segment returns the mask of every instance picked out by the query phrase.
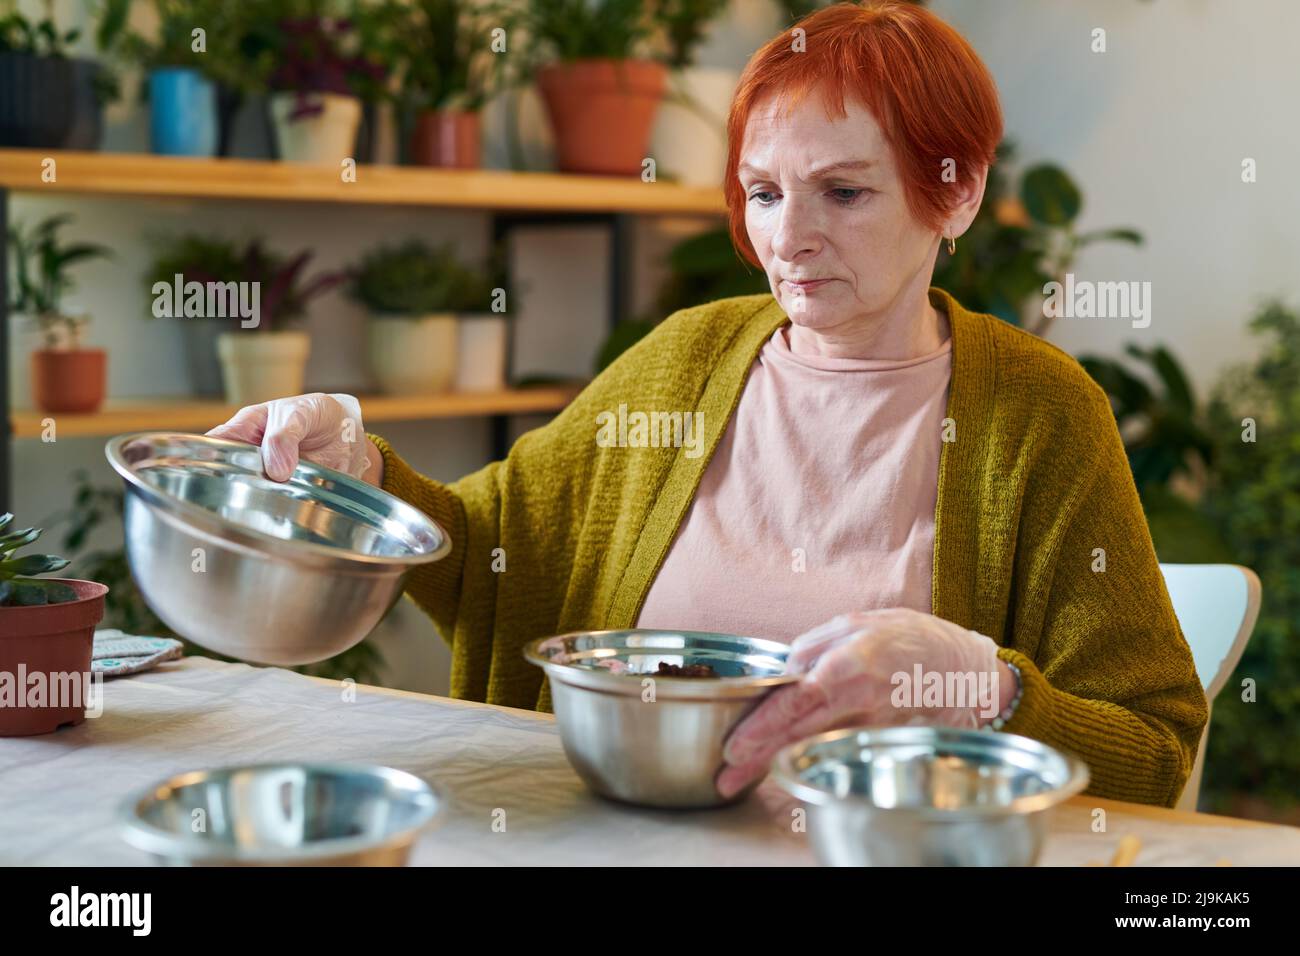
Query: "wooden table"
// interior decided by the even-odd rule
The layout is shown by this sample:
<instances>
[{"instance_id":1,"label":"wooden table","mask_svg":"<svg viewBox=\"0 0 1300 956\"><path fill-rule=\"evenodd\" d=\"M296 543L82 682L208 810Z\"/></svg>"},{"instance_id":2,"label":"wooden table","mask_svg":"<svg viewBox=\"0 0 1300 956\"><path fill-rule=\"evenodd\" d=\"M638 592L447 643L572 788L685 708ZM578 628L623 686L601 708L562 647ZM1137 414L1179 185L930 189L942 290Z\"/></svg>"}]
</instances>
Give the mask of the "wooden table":
<instances>
[{"instance_id":1,"label":"wooden table","mask_svg":"<svg viewBox=\"0 0 1300 956\"><path fill-rule=\"evenodd\" d=\"M384 764L409 771L434 783L447 795L449 805L439 825L416 844L411 863L428 865L559 864L664 864L807 865L815 863L805 835L790 828L792 800L769 782L741 805L720 810L681 812L642 810L605 801L588 792L564 758L555 720L549 715L359 685L351 695L336 682L316 680L282 670L189 658L105 683L103 715L43 737L0 739L0 864L141 864L148 860L119 839L114 815L126 794L182 771L221 765L275 760L344 760ZM1110 860L1123 835L1134 834L1143 842L1137 865L1300 864L1300 829L1104 800L1083 795L1054 810L1042 865L1079 865ZM1105 832L1093 830L1098 809L1105 811Z\"/></svg>"}]
</instances>

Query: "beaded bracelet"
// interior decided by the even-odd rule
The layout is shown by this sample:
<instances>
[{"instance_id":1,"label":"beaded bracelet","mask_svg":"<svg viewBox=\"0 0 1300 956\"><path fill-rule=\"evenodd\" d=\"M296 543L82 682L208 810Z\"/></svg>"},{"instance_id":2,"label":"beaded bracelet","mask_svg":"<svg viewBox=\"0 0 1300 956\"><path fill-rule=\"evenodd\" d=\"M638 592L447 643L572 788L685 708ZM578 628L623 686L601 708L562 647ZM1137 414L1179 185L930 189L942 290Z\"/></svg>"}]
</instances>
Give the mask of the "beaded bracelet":
<instances>
[{"instance_id":1,"label":"beaded bracelet","mask_svg":"<svg viewBox=\"0 0 1300 956\"><path fill-rule=\"evenodd\" d=\"M1014 663L1005 662L1014 675L1016 682L1016 692L1009 704L1000 714L982 728L993 731L999 731L1007 724L1015 712L1023 695L1023 683L1020 670Z\"/></svg>"}]
</instances>

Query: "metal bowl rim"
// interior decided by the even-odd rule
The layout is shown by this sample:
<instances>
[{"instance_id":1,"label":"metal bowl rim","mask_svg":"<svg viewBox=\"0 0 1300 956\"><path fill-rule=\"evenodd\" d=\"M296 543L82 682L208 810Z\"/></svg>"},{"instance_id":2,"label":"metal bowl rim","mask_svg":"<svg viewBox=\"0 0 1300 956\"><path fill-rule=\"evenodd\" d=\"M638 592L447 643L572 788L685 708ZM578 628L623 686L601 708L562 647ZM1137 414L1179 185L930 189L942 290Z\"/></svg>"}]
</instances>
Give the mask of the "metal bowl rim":
<instances>
[{"instance_id":1,"label":"metal bowl rim","mask_svg":"<svg viewBox=\"0 0 1300 956\"><path fill-rule=\"evenodd\" d=\"M802 801L816 806L849 805L876 812L915 816L927 820L942 821L1030 814L1048 809L1076 795L1089 784L1090 774L1086 764L1075 756L1028 737L996 731L933 727L865 725L830 731L804 738L782 748L773 759L769 769L774 782ZM929 806L911 807L881 807L862 795L852 794L840 797L801 778L793 766L795 757L814 747L865 732L879 734L901 730L928 730L940 739L965 739L984 740L996 735L1023 748L1040 750L1061 759L1068 769L1068 777L1062 785L1045 792L1018 797L1004 805L970 805L955 810Z\"/></svg>"},{"instance_id":2,"label":"metal bowl rim","mask_svg":"<svg viewBox=\"0 0 1300 956\"><path fill-rule=\"evenodd\" d=\"M407 771L375 764L351 764L340 762L311 762L269 761L250 764L231 764L182 772L133 791L119 803L117 814L122 838L136 849L162 857L181 857L188 860L227 860L236 863L268 863L309 861L401 845L440 820L446 810L447 800L443 788ZM172 832L148 823L136 811L160 789L188 785L219 774L285 768L309 768L315 771L356 773L361 772L391 780L415 784L434 798L432 811L418 823L393 832L382 838L351 837L318 841L308 848L274 847L253 850L205 841L184 841Z\"/></svg>"},{"instance_id":3,"label":"metal bowl rim","mask_svg":"<svg viewBox=\"0 0 1300 956\"><path fill-rule=\"evenodd\" d=\"M776 687L796 682L803 677L803 673L787 673L756 677L743 676L702 679L698 678L619 673L558 662L547 658L538 651L543 643L578 637L595 637L641 631L648 633L679 634L698 634L774 644L788 649L788 645L762 638L752 638L727 633L665 628L613 628L575 631L533 639L522 648L525 659L544 670L547 675L571 686L622 696L640 694L642 679L653 676L657 684L664 681L669 692L667 699L680 700L711 700L748 696L751 691L765 692ZM716 690L717 693L691 693L697 691Z\"/></svg>"},{"instance_id":4,"label":"metal bowl rim","mask_svg":"<svg viewBox=\"0 0 1300 956\"><path fill-rule=\"evenodd\" d=\"M263 556L269 553L299 558L310 557L319 562L353 564L372 569L404 569L440 560L452 550L453 544L445 529L427 514L388 492L340 472L302 459L295 470L348 486L365 489L366 494L375 494L406 521L413 519L426 523L440 541L439 546L428 553L390 556L371 555L304 541L290 541L220 517L208 509L167 493L143 480L122 456L122 449L131 441L167 439L197 440L210 446L241 450L258 449L258 445L175 431L147 431L117 435L106 443L105 454L111 466L146 502L180 521L185 530L197 532L220 544L242 545Z\"/></svg>"}]
</instances>

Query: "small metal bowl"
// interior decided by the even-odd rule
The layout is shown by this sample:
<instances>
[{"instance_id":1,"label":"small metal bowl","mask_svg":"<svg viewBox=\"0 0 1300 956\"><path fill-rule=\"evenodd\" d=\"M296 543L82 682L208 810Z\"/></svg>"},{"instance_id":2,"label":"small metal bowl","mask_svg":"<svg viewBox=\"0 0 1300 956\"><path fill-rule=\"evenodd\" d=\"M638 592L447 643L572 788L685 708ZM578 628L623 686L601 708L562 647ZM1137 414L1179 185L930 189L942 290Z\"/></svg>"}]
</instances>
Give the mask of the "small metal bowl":
<instances>
[{"instance_id":1,"label":"small metal bowl","mask_svg":"<svg viewBox=\"0 0 1300 956\"><path fill-rule=\"evenodd\" d=\"M637 805L670 808L707 808L740 801L753 786L723 801L713 783L723 764L722 747L732 728L773 688L799 680L799 674L786 674L787 645L781 642L708 632L631 629L579 632L536 640L525 647L524 656L546 672L565 753L578 775L598 794ZM710 664L720 676L716 678L668 677L654 674L660 663L681 665Z\"/></svg>"},{"instance_id":2,"label":"small metal bowl","mask_svg":"<svg viewBox=\"0 0 1300 956\"><path fill-rule=\"evenodd\" d=\"M385 767L338 764L267 764L186 772L139 791L122 803L119 813L122 836L131 845L152 855L157 862L173 865L273 866L405 865L416 836L436 819L446 803L437 789L409 773Z\"/></svg>"},{"instance_id":3,"label":"small metal bowl","mask_svg":"<svg viewBox=\"0 0 1300 956\"><path fill-rule=\"evenodd\" d=\"M361 642L398 598L410 569L443 558L453 545L442 529L422 512L379 489L347 475L304 461L283 484L265 476L258 446L201 436L170 433L144 433L116 437L106 444L106 457L125 482L124 533L128 563L147 603L174 632L218 653L258 663L291 666L327 659Z\"/></svg>"},{"instance_id":4,"label":"small metal bowl","mask_svg":"<svg viewBox=\"0 0 1300 956\"><path fill-rule=\"evenodd\" d=\"M1051 808L1086 788L1090 775L1082 761L1026 737L997 732L912 726L839 730L809 738L782 749L773 761L772 778L808 808L808 832L819 862L836 866L1028 866L1037 861Z\"/></svg>"}]
</instances>

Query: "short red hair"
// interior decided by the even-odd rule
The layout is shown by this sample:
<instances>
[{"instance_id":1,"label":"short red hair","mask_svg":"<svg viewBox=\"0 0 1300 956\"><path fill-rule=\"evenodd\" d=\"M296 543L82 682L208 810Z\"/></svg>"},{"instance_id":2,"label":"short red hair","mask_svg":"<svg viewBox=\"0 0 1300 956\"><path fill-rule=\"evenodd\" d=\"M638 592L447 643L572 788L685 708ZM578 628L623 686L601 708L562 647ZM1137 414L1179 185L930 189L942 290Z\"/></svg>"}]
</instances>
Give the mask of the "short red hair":
<instances>
[{"instance_id":1,"label":"short red hair","mask_svg":"<svg viewBox=\"0 0 1300 956\"><path fill-rule=\"evenodd\" d=\"M846 117L845 94L855 95L880 123L898 164L910 210L917 220L938 233L950 209L952 184L943 179L944 160L954 160L958 182L974 181L981 166L991 166L1003 134L1003 121L995 81L972 47L955 29L924 7L886 0L882 2L840 3L814 12L779 34L753 55L740 78L728 119L728 155L724 187L731 237L738 251L752 264L760 264L745 229L745 192L737 177L742 141L752 109L769 94L787 95L792 106L814 89L820 89L833 116ZM798 30L804 31L804 51L794 50Z\"/></svg>"}]
</instances>

